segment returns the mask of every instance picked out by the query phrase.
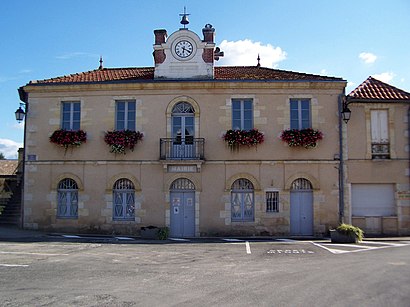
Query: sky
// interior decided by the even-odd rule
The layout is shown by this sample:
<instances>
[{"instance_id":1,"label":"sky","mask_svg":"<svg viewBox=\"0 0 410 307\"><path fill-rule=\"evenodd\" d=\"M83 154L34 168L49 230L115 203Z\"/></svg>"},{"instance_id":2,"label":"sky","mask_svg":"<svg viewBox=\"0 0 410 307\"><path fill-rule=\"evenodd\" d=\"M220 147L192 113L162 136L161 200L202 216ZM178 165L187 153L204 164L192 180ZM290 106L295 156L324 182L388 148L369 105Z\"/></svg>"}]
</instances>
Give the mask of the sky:
<instances>
[{"instance_id":1,"label":"sky","mask_svg":"<svg viewBox=\"0 0 410 307\"><path fill-rule=\"evenodd\" d=\"M348 82L346 95L370 76L410 92L410 0L345 0L341 1L317 0L205 0L37 0L1 0L0 5L0 151L9 159L17 158L17 149L23 145L24 124L16 122L14 113L19 106L18 88L33 80L39 80L97 69L102 55L105 68L154 66L153 55L154 29L166 29L169 35L181 27L179 14L183 13L184 7L190 15L188 28L202 37L202 28L209 23L216 29L216 44L226 54L215 65L256 65L259 53L261 66L292 71L340 77Z\"/></svg>"}]
</instances>

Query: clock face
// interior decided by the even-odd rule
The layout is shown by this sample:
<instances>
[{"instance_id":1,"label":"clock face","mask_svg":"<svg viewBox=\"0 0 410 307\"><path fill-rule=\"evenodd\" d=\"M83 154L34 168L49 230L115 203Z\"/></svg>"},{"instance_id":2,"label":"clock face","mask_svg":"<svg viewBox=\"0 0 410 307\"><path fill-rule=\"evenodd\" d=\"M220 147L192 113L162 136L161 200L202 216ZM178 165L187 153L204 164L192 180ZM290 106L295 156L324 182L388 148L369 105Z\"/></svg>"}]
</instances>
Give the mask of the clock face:
<instances>
[{"instance_id":1,"label":"clock face","mask_svg":"<svg viewBox=\"0 0 410 307\"><path fill-rule=\"evenodd\" d=\"M180 40L175 46L175 54L181 58L186 58L188 57L193 53L194 49L192 43L186 40Z\"/></svg>"}]
</instances>

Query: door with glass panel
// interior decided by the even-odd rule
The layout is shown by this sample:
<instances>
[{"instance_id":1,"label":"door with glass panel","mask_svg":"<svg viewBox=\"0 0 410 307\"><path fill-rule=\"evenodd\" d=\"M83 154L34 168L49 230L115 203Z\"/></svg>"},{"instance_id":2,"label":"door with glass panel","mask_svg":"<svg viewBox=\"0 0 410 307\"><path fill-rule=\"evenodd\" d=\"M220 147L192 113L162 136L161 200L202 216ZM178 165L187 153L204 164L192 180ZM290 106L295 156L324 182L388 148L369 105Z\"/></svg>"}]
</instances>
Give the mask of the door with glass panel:
<instances>
[{"instance_id":1,"label":"door with glass panel","mask_svg":"<svg viewBox=\"0 0 410 307\"><path fill-rule=\"evenodd\" d=\"M172 113L172 151L171 156L175 159L187 159L195 157L194 146L195 125L194 124L194 112L193 108L189 103L185 102L181 102L174 106Z\"/></svg>"}]
</instances>

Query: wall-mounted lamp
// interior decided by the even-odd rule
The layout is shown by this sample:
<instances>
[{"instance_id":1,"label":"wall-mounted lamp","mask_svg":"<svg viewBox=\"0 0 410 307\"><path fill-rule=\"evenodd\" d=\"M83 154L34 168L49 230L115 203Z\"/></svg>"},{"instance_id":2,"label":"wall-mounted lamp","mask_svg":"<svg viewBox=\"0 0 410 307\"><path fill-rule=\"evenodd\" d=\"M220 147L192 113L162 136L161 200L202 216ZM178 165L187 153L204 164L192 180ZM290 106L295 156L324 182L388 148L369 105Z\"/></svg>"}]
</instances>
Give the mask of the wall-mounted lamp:
<instances>
[{"instance_id":1,"label":"wall-mounted lamp","mask_svg":"<svg viewBox=\"0 0 410 307\"><path fill-rule=\"evenodd\" d=\"M19 123L23 121L26 114L25 109L24 111L22 107L25 105L22 103L20 103L20 107L15 111L15 115L16 119Z\"/></svg>"},{"instance_id":2,"label":"wall-mounted lamp","mask_svg":"<svg viewBox=\"0 0 410 307\"><path fill-rule=\"evenodd\" d=\"M342 117L343 121L347 124L350 119L351 115L351 110L347 107L347 103L345 103L343 107L343 109L341 113L342 113Z\"/></svg>"}]
</instances>

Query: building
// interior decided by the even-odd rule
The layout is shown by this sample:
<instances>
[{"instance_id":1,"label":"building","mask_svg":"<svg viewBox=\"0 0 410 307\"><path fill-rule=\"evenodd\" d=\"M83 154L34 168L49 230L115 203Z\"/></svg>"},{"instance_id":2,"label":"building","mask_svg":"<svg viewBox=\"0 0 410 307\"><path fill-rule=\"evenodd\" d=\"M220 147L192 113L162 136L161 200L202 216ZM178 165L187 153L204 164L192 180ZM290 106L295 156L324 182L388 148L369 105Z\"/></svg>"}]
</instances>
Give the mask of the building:
<instances>
[{"instance_id":1,"label":"building","mask_svg":"<svg viewBox=\"0 0 410 307\"><path fill-rule=\"evenodd\" d=\"M260 67L259 62L254 66L215 66L215 60L224 55L214 44L215 29L209 23L202 29L203 38L185 27L167 36L167 30L154 30L154 67L132 68L103 68L102 63L98 69L66 76L31 82L19 89L21 99L26 105L24 208L24 228L61 231L119 233L138 234L142 226L168 226L173 237L184 237L226 235L323 235L340 221L339 208L340 152L339 139L341 123L340 108L346 84L344 79ZM349 186L355 194L354 153L361 153L362 145L356 146L353 138L343 146L349 148L347 169L353 173L346 176L346 216L350 217ZM360 125L360 111L353 110L348 132ZM349 106L360 109L361 104L349 100ZM375 161L362 161L373 167ZM353 215L354 223L361 222ZM405 153L401 147L400 158ZM404 184L400 190L407 191Z\"/></svg>"},{"instance_id":2,"label":"building","mask_svg":"<svg viewBox=\"0 0 410 307\"><path fill-rule=\"evenodd\" d=\"M410 94L373 78L369 77L347 96L347 102L352 115L347 125L347 170L348 203L351 204L346 216L353 224L360 227L368 234L390 234L399 235L410 234L410 199L409 164L410 98Z\"/></svg>"}]
</instances>

